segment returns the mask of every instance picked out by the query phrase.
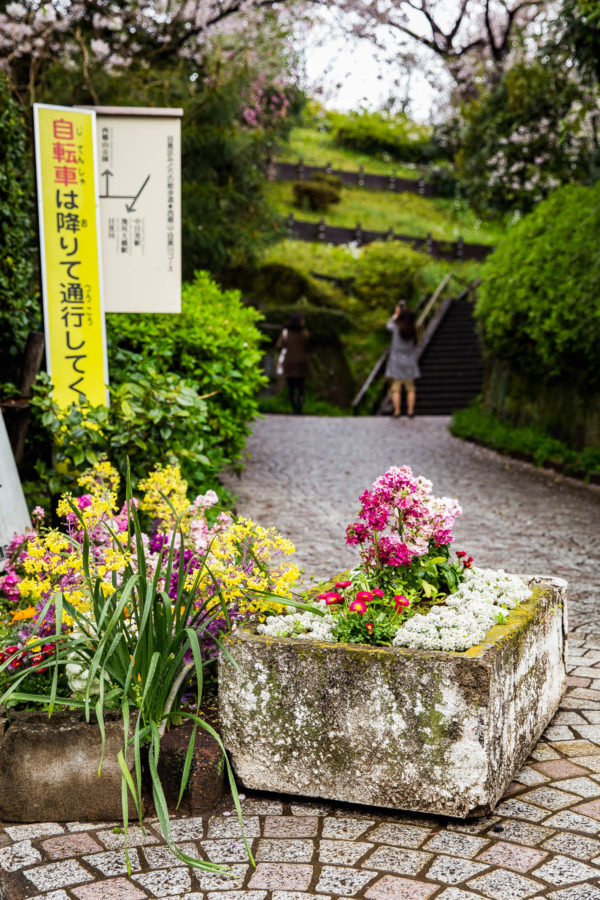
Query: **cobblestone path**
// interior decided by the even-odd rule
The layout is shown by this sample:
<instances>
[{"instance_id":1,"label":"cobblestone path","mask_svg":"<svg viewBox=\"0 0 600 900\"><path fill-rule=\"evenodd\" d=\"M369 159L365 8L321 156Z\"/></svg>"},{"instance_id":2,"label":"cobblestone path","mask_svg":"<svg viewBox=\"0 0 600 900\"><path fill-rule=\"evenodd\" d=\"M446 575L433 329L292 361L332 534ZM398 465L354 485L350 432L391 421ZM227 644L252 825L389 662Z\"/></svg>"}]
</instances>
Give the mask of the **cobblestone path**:
<instances>
[{"instance_id":1,"label":"cobblestone path","mask_svg":"<svg viewBox=\"0 0 600 900\"><path fill-rule=\"evenodd\" d=\"M559 574L571 581L569 687L560 710L493 815L468 822L252 794L243 800L246 828L258 866L253 870L245 858L236 820L227 803L212 817L176 819L173 831L182 848L214 861L231 863L233 879L193 872L168 854L153 820L144 835L136 826L130 832L132 875L127 877L120 836L108 824L54 823L4 826L0 839L1 900L142 900L153 897L174 900L449 900L548 898L552 900L600 900L600 620L598 616L600 549L600 497L593 492L452 439L445 431L445 419L417 419L413 421L269 418L258 423L248 448L253 456L241 480L229 481L239 497L238 510L266 524L275 524L296 541L305 568L325 575L353 562L343 543L344 527L356 511L356 496L390 465L406 463L433 480L435 493L458 496L465 510L457 530L459 542L482 565L501 565L510 570Z\"/></svg>"}]
</instances>

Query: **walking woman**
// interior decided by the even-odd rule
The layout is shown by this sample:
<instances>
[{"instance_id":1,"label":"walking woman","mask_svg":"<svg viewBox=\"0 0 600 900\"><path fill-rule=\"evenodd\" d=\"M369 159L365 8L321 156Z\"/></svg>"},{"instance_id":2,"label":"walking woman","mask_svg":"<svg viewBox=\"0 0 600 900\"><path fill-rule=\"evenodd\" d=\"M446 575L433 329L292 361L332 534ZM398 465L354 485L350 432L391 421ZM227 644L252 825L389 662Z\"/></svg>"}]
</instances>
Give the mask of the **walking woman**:
<instances>
[{"instance_id":1,"label":"walking woman","mask_svg":"<svg viewBox=\"0 0 600 900\"><path fill-rule=\"evenodd\" d=\"M278 339L276 347L283 354L282 367L282 373L286 378L293 414L301 415L305 394L305 381L309 373L308 347L309 343L309 333L306 329L304 320L300 313L293 313ZM280 354L280 362L282 358Z\"/></svg>"},{"instance_id":2,"label":"walking woman","mask_svg":"<svg viewBox=\"0 0 600 900\"><path fill-rule=\"evenodd\" d=\"M401 405L401 393L403 387L407 393L407 409L409 418L413 418L416 398L415 380L421 376L417 360L417 335L414 315L402 300L397 306L393 315L386 324L386 329L392 333L392 341L385 374L390 383L389 391L393 404L393 414L395 418L400 417Z\"/></svg>"}]
</instances>

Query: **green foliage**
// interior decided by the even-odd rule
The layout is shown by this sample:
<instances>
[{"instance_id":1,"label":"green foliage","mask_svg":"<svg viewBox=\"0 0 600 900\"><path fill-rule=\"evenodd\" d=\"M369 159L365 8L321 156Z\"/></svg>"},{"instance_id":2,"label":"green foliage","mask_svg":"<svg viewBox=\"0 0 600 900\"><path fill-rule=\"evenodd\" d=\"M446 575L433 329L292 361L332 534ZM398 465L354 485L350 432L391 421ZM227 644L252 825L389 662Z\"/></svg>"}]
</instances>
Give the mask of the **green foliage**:
<instances>
[{"instance_id":1,"label":"green foliage","mask_svg":"<svg viewBox=\"0 0 600 900\"><path fill-rule=\"evenodd\" d=\"M216 485L218 473L227 461L215 435L211 422L210 401L199 398L196 384L170 372L163 373L145 357L125 350L113 351L113 376L110 406L91 406L87 403L75 404L65 410L59 409L50 397L51 381L45 373L39 376L32 405L35 429L33 451L38 482L25 485L30 500L46 506L60 494L72 488L77 478L104 454L125 477L129 461L134 486L155 465L178 461L192 491L199 492ZM46 459L47 446L54 446L53 460Z\"/></svg>"},{"instance_id":2,"label":"green foliage","mask_svg":"<svg viewBox=\"0 0 600 900\"><path fill-rule=\"evenodd\" d=\"M391 115L363 110L359 112L346 115L336 114L333 118L335 129L334 133L335 141L339 146L376 156L381 156L405 162L420 163L430 160L435 155L435 149L430 140L430 131L427 127L418 125L403 114Z\"/></svg>"},{"instance_id":3,"label":"green foliage","mask_svg":"<svg viewBox=\"0 0 600 900\"><path fill-rule=\"evenodd\" d=\"M206 429L210 432L206 452L216 467L239 456L249 431L248 423L257 412L257 393L264 380L261 369L261 335L256 325L261 317L257 310L243 304L237 291L222 291L206 272L199 272L193 282L184 285L182 295L182 312L178 315L115 314L108 317L109 356L110 370L118 376L120 353L123 349L131 352L127 358L139 358L145 366L165 375L169 373L194 382L201 394L213 394L208 400L206 408ZM191 430L186 441L189 445L191 436L196 434Z\"/></svg>"},{"instance_id":4,"label":"green foliage","mask_svg":"<svg viewBox=\"0 0 600 900\"><path fill-rule=\"evenodd\" d=\"M294 205L301 210L306 206L312 211L326 211L331 204L339 203L341 199L341 180L335 177L317 173L311 181L298 181L293 183Z\"/></svg>"},{"instance_id":5,"label":"green foliage","mask_svg":"<svg viewBox=\"0 0 600 900\"><path fill-rule=\"evenodd\" d=\"M307 391L303 408L304 415L335 417L347 415L347 411L326 400L321 399L315 395L314 390L309 387ZM287 391L284 389L277 394L266 396L262 396L259 400L259 408L261 413L270 414L288 414L292 411Z\"/></svg>"},{"instance_id":6,"label":"green foliage","mask_svg":"<svg viewBox=\"0 0 600 900\"><path fill-rule=\"evenodd\" d=\"M558 469L566 474L585 479L600 480L600 449L592 447L576 450L535 426L515 426L498 418L483 408L478 402L470 407L455 413L450 425L450 431L457 437L473 441L505 454L532 461L538 466L547 466Z\"/></svg>"},{"instance_id":7,"label":"green foliage","mask_svg":"<svg viewBox=\"0 0 600 900\"><path fill-rule=\"evenodd\" d=\"M467 198L481 215L491 215L517 209L523 212L528 211L551 190L561 184L585 179L590 171L590 161L593 151L584 129L587 100L581 88L564 67L536 61L532 63L519 63L508 70L491 90L464 107L450 139L455 142L455 161L461 186Z\"/></svg>"},{"instance_id":8,"label":"green foliage","mask_svg":"<svg viewBox=\"0 0 600 900\"><path fill-rule=\"evenodd\" d=\"M0 381L19 383L21 378L20 363L29 333L39 327L41 315L39 301L35 287L35 247L34 208L31 159L26 147L26 127L24 119L9 95L4 76L0 75Z\"/></svg>"},{"instance_id":9,"label":"green foliage","mask_svg":"<svg viewBox=\"0 0 600 900\"><path fill-rule=\"evenodd\" d=\"M389 242L382 243L378 242L367 245L361 254L357 264L357 273L355 283L355 289L359 297L371 308L387 309L391 315L396 304L402 299L409 303L415 300L422 286L421 273L428 260L426 256L416 252L402 242Z\"/></svg>"},{"instance_id":10,"label":"green foliage","mask_svg":"<svg viewBox=\"0 0 600 900\"><path fill-rule=\"evenodd\" d=\"M487 349L495 357L510 364L517 372L543 383L558 379L579 388L585 396L600 389L600 370L598 366L598 348L600 344L600 252L595 237L600 231L600 184L593 188L570 186L557 190L511 229L505 240L486 261L482 269L483 279L475 312L483 330Z\"/></svg>"}]
</instances>

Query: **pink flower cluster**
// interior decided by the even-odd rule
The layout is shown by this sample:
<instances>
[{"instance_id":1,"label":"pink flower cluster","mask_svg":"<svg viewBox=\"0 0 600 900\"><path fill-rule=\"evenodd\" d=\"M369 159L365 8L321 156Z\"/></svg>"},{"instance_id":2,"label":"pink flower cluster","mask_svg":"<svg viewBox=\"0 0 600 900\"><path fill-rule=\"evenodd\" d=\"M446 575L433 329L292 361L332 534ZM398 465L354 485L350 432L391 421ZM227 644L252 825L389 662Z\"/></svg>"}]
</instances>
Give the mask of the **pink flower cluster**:
<instances>
[{"instance_id":1,"label":"pink flower cluster","mask_svg":"<svg viewBox=\"0 0 600 900\"><path fill-rule=\"evenodd\" d=\"M349 525L346 532L346 544L359 546L363 562L368 569L377 569L383 566L395 567L409 565L414 558L426 555L433 545L446 545L452 542L452 530L455 520L462 511L457 501L449 498L436 498L431 495L432 485L430 481L420 476L414 476L409 466L392 467L375 481L370 490L366 490L360 497L361 505L359 520Z\"/></svg>"}]
</instances>

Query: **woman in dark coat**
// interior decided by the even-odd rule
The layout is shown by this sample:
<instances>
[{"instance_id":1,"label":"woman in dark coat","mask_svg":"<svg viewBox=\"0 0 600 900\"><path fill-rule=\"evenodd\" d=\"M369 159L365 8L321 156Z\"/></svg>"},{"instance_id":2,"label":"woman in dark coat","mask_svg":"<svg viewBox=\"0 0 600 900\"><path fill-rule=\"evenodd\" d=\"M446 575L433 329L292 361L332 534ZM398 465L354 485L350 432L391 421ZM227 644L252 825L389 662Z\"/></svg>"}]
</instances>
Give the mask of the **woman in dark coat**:
<instances>
[{"instance_id":1,"label":"woman in dark coat","mask_svg":"<svg viewBox=\"0 0 600 900\"><path fill-rule=\"evenodd\" d=\"M390 383L390 395L393 403L394 417L400 417L401 401L401 393L403 386L407 393L407 410L409 418L413 418L416 398L415 380L421 376L417 360L417 336L414 314L402 303L396 307L394 314L386 324L387 330L392 332L392 342L386 368L386 376Z\"/></svg>"},{"instance_id":2,"label":"woman in dark coat","mask_svg":"<svg viewBox=\"0 0 600 900\"><path fill-rule=\"evenodd\" d=\"M279 351L285 350L283 361L283 373L286 378L293 414L301 415L305 394L305 381L309 373L308 349L309 339L309 332L306 330L304 320L300 313L293 313L278 340L276 346Z\"/></svg>"}]
</instances>

